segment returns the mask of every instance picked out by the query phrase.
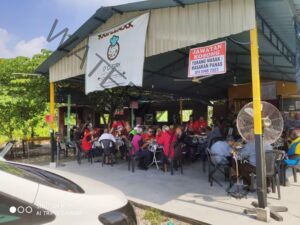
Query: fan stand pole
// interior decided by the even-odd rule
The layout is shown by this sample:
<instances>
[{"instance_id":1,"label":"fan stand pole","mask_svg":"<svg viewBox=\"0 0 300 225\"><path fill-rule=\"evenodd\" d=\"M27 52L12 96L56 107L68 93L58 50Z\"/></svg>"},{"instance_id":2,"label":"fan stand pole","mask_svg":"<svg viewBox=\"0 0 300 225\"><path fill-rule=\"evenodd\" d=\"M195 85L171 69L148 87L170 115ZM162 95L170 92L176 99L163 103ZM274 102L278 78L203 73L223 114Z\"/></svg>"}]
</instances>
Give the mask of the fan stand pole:
<instances>
[{"instance_id":1,"label":"fan stand pole","mask_svg":"<svg viewBox=\"0 0 300 225\"><path fill-rule=\"evenodd\" d=\"M234 157L235 162L236 166L236 171L237 183L236 181L237 187L237 194L240 195L240 190L241 192L240 187L240 180L239 175L240 177L239 173L239 169L238 164L237 154L235 154Z\"/></svg>"},{"instance_id":2,"label":"fan stand pole","mask_svg":"<svg viewBox=\"0 0 300 225\"><path fill-rule=\"evenodd\" d=\"M237 158L236 157L235 159L236 167L236 171L237 181L238 193L240 191L239 189L240 185L239 187L240 183L239 176L239 171ZM237 155L235 156L237 157Z\"/></svg>"},{"instance_id":3,"label":"fan stand pole","mask_svg":"<svg viewBox=\"0 0 300 225\"><path fill-rule=\"evenodd\" d=\"M256 208L252 209L247 209L243 211L246 213L255 213L258 220L269 221L270 215L277 220L281 221L284 219L276 212L286 212L288 208L282 207L267 207L266 188L266 175L265 154L263 150L262 125L261 105L260 82L259 59L258 44L257 29L256 27L250 30L251 54L252 80L253 105L254 117L253 115L254 123L255 144L256 152L256 166L257 188L257 192L258 202L253 202L252 205Z\"/></svg>"}]
</instances>

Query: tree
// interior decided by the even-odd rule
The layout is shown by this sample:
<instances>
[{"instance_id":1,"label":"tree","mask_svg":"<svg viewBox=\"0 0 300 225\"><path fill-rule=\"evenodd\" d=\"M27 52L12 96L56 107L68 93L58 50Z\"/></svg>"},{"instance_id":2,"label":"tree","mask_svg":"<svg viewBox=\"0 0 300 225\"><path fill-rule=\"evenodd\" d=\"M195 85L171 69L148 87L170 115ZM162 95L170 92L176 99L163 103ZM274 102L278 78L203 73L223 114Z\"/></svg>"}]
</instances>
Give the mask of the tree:
<instances>
[{"instance_id":1,"label":"tree","mask_svg":"<svg viewBox=\"0 0 300 225\"><path fill-rule=\"evenodd\" d=\"M15 73L34 73L35 69L47 58L50 56L51 52L47 50L41 50L41 53L35 55L31 58L25 57L18 57L11 59L1 59L0 64L0 134L8 137L12 139L15 131L17 131L26 137L29 133L34 134L34 128L38 121L39 116L44 113L48 100L48 91L49 84L48 80L41 76L21 75Z\"/></svg>"},{"instance_id":2,"label":"tree","mask_svg":"<svg viewBox=\"0 0 300 225\"><path fill-rule=\"evenodd\" d=\"M110 126L115 117L115 114L116 110L121 109L125 106L129 104L131 96L124 87L117 87L119 88L108 89L101 91L91 93L88 95L89 101L93 103L93 107L95 111L96 112L100 114L103 120L106 124ZM109 114L109 121L105 120L104 114Z\"/></svg>"}]
</instances>

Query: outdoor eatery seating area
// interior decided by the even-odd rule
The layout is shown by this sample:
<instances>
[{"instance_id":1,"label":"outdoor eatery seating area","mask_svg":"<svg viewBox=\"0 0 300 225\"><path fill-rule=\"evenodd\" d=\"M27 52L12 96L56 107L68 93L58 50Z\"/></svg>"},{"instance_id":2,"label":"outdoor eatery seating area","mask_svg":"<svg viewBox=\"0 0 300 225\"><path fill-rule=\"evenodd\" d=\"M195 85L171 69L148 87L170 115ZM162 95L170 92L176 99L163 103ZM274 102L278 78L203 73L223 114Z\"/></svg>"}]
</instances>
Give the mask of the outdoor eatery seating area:
<instances>
[{"instance_id":1,"label":"outdoor eatery seating area","mask_svg":"<svg viewBox=\"0 0 300 225\"><path fill-rule=\"evenodd\" d=\"M182 125L177 124L160 126L138 125L132 128L127 121L114 121L110 129L106 128L102 129L94 128L92 122L80 122L78 126L73 126L71 134L71 145L76 153L76 158L79 164L100 162L101 166L112 166L117 163L125 162L125 169L131 173L140 170L157 169L164 173L177 176L184 175L184 168L199 161L203 163L202 172L203 176L207 176L209 186L217 185L223 185L216 177L217 172L223 174L225 179L230 185L226 192L234 197L242 198L249 192L256 191L256 155L254 142L245 142L240 136L236 126L236 117L232 121L222 118L213 118L211 126L208 126L207 122L202 116L197 119L191 115L189 121ZM282 133L282 137L272 145L263 145L266 156L267 192L277 192L279 200L281 198L280 185L286 186L286 171L291 168L295 182L297 182L297 173L300 168L300 151L298 145L300 141L300 130L289 128ZM58 148L65 148L65 144L58 133L57 143ZM236 191L236 185L240 186L241 190Z\"/></svg>"}]
</instances>

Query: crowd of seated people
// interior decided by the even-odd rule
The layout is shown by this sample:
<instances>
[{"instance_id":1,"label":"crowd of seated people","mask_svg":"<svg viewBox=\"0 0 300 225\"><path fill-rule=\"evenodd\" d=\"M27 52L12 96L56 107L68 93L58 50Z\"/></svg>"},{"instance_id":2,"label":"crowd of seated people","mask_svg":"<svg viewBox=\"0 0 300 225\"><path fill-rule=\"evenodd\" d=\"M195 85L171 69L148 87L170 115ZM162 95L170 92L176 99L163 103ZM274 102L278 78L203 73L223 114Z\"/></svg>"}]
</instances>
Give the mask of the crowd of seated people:
<instances>
[{"instance_id":1,"label":"crowd of seated people","mask_svg":"<svg viewBox=\"0 0 300 225\"><path fill-rule=\"evenodd\" d=\"M104 149L101 145L101 140L111 140L111 148L115 156L117 153L121 160L128 160L128 157L134 156L138 162L137 167L142 170L147 170L152 161L154 153L149 150L149 146L154 142L163 149L159 156L159 160L161 163L161 168L165 173L169 170L170 162L175 159L185 157L193 162L200 157L206 157L206 148L211 149L213 163L217 164L222 161L232 165L231 176L235 176L236 165L233 160L233 157L239 157L238 165L239 173L243 178L245 184L250 184L250 175L256 172L256 153L254 139L247 142L243 141L238 134L235 120L227 121L222 118L217 119L213 117L213 123L209 126L202 116L196 119L191 115L188 122L182 125L143 126L138 125L132 129L128 123L124 121L114 121L112 125L111 129L103 129L102 132L93 128L92 124L88 121L85 123L79 123L79 126L73 128L73 140L75 145L88 154L101 154L101 149ZM298 164L300 159L300 130L295 129L289 132L285 132L286 136L284 139L288 148L286 149L287 155L286 165ZM194 143L194 136L205 136L205 141L200 143ZM238 151L234 152L237 143L244 146ZM264 145L265 151L274 149L269 145ZM109 159L104 162L110 164L114 159Z\"/></svg>"},{"instance_id":2,"label":"crowd of seated people","mask_svg":"<svg viewBox=\"0 0 300 225\"><path fill-rule=\"evenodd\" d=\"M243 180L245 185L250 185L251 181L251 174L256 174L256 152L254 139L250 139L247 141L243 140L239 135L235 126L235 121L224 127L221 120L215 122L211 129L208 127L206 132L208 136L207 141L208 142L207 146L210 148L213 155L212 160L216 165L222 161L227 162L232 169L231 172L232 177L236 177L236 163L234 159L238 159L237 162L239 173ZM300 128L291 128L287 131L284 131L282 135L280 146L272 145L264 143L263 146L263 151L281 150L286 152L283 162L287 167L290 166L300 165ZM267 179L268 193L271 188L271 183L269 179ZM230 128L234 131L228 132Z\"/></svg>"},{"instance_id":3,"label":"crowd of seated people","mask_svg":"<svg viewBox=\"0 0 300 225\"><path fill-rule=\"evenodd\" d=\"M204 132L208 125L206 120L205 120L203 116L200 116L198 120L195 120L194 115L190 115L189 120L186 124L185 128L185 132L188 134L202 134L200 133Z\"/></svg>"},{"instance_id":4,"label":"crowd of seated people","mask_svg":"<svg viewBox=\"0 0 300 225\"><path fill-rule=\"evenodd\" d=\"M88 155L101 155L103 147L100 142L103 140L111 140L112 149L114 149L113 154L118 154L120 158L126 160L130 154L134 154L139 162L138 167L144 170L148 169L148 165L152 162L153 152L149 151L149 146L153 141L163 149L162 154L160 154L159 158L162 163L162 171L168 171L168 165L174 157L174 146L176 147L176 151L180 147L179 151L184 153L192 161L196 159L195 155L197 150L197 145L193 144L192 135L197 135L202 133L209 129L206 122L202 116L197 120L193 120L193 126L186 130L191 122L188 122L186 126L173 125L169 126L165 125L161 126L142 126L138 125L132 129L128 123L124 121L114 121L110 130L106 128L100 131L94 128L89 120L85 123L79 121L77 126L73 126L72 139L74 144L79 151L87 154ZM108 161L104 163L113 163Z\"/></svg>"}]
</instances>

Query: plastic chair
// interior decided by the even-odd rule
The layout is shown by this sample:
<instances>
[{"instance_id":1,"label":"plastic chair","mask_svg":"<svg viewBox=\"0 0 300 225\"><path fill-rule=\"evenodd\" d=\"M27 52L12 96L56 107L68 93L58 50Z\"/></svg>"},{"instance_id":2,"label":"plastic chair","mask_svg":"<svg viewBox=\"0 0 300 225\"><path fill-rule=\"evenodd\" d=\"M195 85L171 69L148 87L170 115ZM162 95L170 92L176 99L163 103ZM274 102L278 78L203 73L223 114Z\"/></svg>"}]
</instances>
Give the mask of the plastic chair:
<instances>
[{"instance_id":1,"label":"plastic chair","mask_svg":"<svg viewBox=\"0 0 300 225\"><path fill-rule=\"evenodd\" d=\"M178 145L176 149L174 145L174 156L171 160L170 158L170 172L172 176L174 173L174 163L177 163L177 167L181 169L180 170L181 174L183 174L183 165L182 161L183 156L183 152L185 148L189 148L186 145L181 143L179 147Z\"/></svg>"},{"instance_id":2,"label":"plastic chair","mask_svg":"<svg viewBox=\"0 0 300 225\"><path fill-rule=\"evenodd\" d=\"M133 174L135 171L135 162L137 159L137 157L135 153L136 151L134 150L134 146L131 146L131 148L128 148L128 171L130 171L130 168Z\"/></svg>"},{"instance_id":3,"label":"plastic chair","mask_svg":"<svg viewBox=\"0 0 300 225\"><path fill-rule=\"evenodd\" d=\"M94 156L93 151L91 148L87 153L86 151L86 156L88 160L88 163L89 161L92 165Z\"/></svg>"},{"instance_id":4,"label":"plastic chair","mask_svg":"<svg viewBox=\"0 0 300 225\"><path fill-rule=\"evenodd\" d=\"M85 157L88 159L88 162L93 163L93 155L92 150L88 151L89 152L84 152L81 145L80 141L78 142L79 141L75 142L74 141L74 145L76 153L76 157L78 164L81 164L82 158Z\"/></svg>"},{"instance_id":5,"label":"plastic chair","mask_svg":"<svg viewBox=\"0 0 300 225\"><path fill-rule=\"evenodd\" d=\"M81 164L82 154L83 150L82 152L81 141L74 141L73 144L74 142L74 146L76 150L76 157L78 164Z\"/></svg>"},{"instance_id":6,"label":"plastic chair","mask_svg":"<svg viewBox=\"0 0 300 225\"><path fill-rule=\"evenodd\" d=\"M174 162L175 162L177 163L179 168L180 168L180 173L183 174L183 171L182 160L181 158L179 159L175 159L177 160L171 159L170 162L170 172L172 176L174 173Z\"/></svg>"},{"instance_id":7,"label":"plastic chair","mask_svg":"<svg viewBox=\"0 0 300 225\"><path fill-rule=\"evenodd\" d=\"M61 159L61 153L63 153L65 159L66 157L66 149L64 144L60 141L56 141L53 143L54 145L55 152L54 153L58 159Z\"/></svg>"},{"instance_id":8,"label":"plastic chair","mask_svg":"<svg viewBox=\"0 0 300 225\"><path fill-rule=\"evenodd\" d=\"M266 174L267 178L271 179L272 183L272 191L274 194L275 190L275 184L276 184L278 196L279 201L281 199L280 186L279 171L280 173L280 163L281 163L285 153L281 151L275 150L271 150L273 151L267 151L265 152L266 168Z\"/></svg>"},{"instance_id":9,"label":"plastic chair","mask_svg":"<svg viewBox=\"0 0 300 225\"><path fill-rule=\"evenodd\" d=\"M59 152L63 152L64 153L64 157L67 158L68 156L68 152L66 144L64 141L59 141L58 144L59 149L60 148Z\"/></svg>"},{"instance_id":10,"label":"plastic chair","mask_svg":"<svg viewBox=\"0 0 300 225\"><path fill-rule=\"evenodd\" d=\"M290 159L284 160L285 170L283 174L284 174L284 183L286 179L286 169L291 168L293 173L294 182L296 183L297 181L297 171L300 170L300 158L296 158L294 159Z\"/></svg>"},{"instance_id":11,"label":"plastic chair","mask_svg":"<svg viewBox=\"0 0 300 225\"><path fill-rule=\"evenodd\" d=\"M100 141L101 148L103 149L102 165L103 167L106 159L107 157L109 162L110 161L111 162L110 165L113 166L113 161L114 159L113 154L114 144L112 140L108 139L105 139Z\"/></svg>"},{"instance_id":12,"label":"plastic chair","mask_svg":"<svg viewBox=\"0 0 300 225\"><path fill-rule=\"evenodd\" d=\"M221 141L225 139L222 137L216 137L207 142L207 146L208 144L207 148L209 149L210 149L212 145L218 141ZM205 151L205 156L203 158L203 172L206 173L206 162L208 157L207 154L207 149Z\"/></svg>"},{"instance_id":13,"label":"plastic chair","mask_svg":"<svg viewBox=\"0 0 300 225\"><path fill-rule=\"evenodd\" d=\"M73 154L76 155L76 149L75 144L71 141L66 143L67 155L68 157L68 152L69 150L73 150Z\"/></svg>"},{"instance_id":14,"label":"plastic chair","mask_svg":"<svg viewBox=\"0 0 300 225\"><path fill-rule=\"evenodd\" d=\"M222 161L217 164L217 165L213 162L212 157L215 154L212 154L210 148L206 148L206 153L208 161L208 168L209 172L208 177L208 181L210 184L210 186L213 186L213 181L214 181L222 187L223 185L218 181L212 176L218 171L222 173L224 175L225 179L229 176L230 163L226 162L228 163Z\"/></svg>"},{"instance_id":15,"label":"plastic chair","mask_svg":"<svg viewBox=\"0 0 300 225\"><path fill-rule=\"evenodd\" d=\"M130 154L128 158L128 171L130 171L130 168L133 173L135 172L135 167L136 155L134 154Z\"/></svg>"}]
</instances>

